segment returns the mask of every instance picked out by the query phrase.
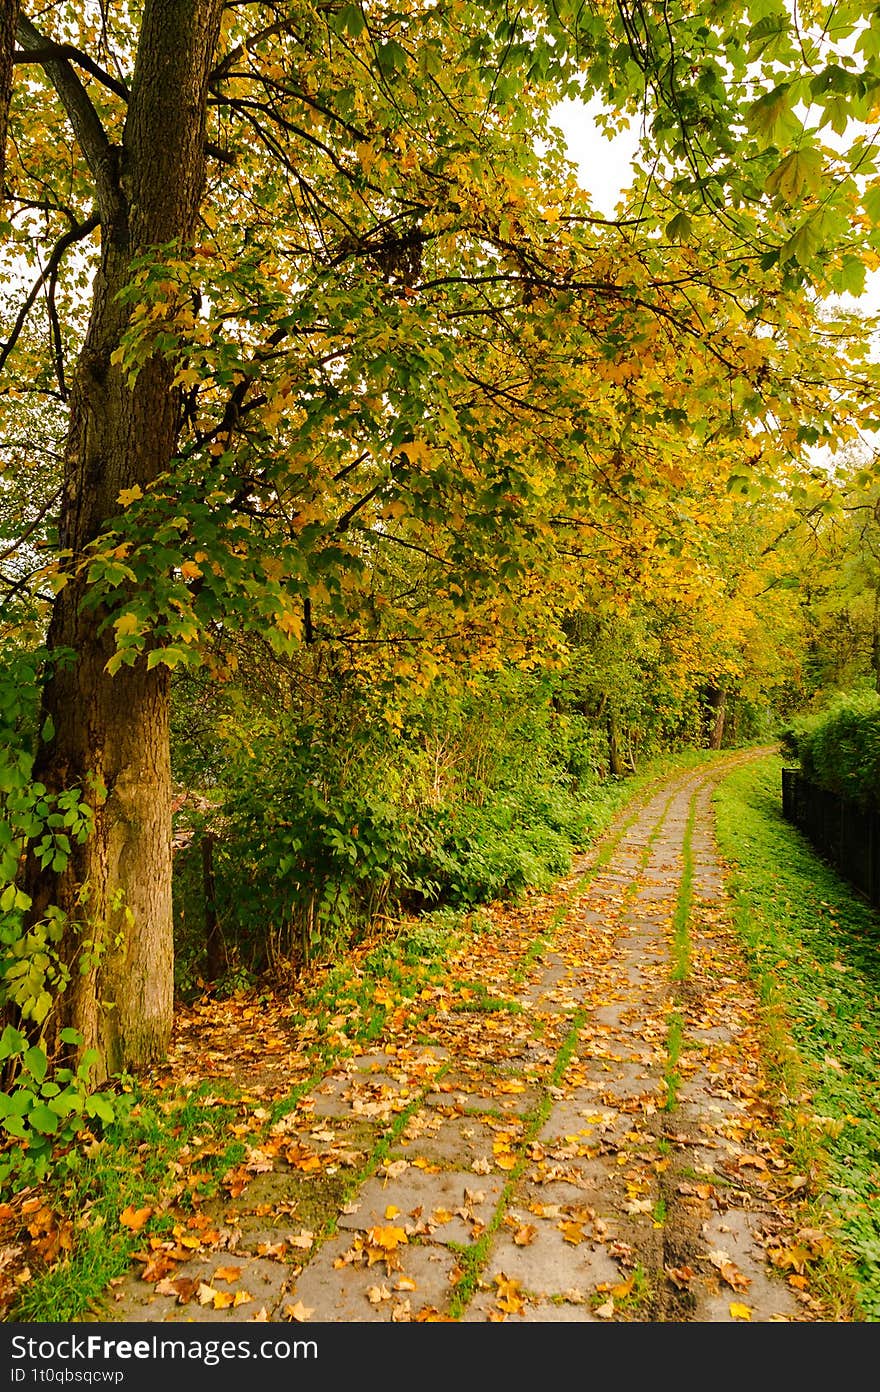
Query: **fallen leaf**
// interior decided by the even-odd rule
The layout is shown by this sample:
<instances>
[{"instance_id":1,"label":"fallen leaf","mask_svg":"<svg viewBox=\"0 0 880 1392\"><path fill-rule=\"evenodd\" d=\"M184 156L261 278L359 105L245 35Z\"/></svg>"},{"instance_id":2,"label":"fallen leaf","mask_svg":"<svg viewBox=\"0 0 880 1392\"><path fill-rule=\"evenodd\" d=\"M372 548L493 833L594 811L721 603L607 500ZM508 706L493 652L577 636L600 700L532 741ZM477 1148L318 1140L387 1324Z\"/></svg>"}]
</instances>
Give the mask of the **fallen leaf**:
<instances>
[{"instance_id":1,"label":"fallen leaf","mask_svg":"<svg viewBox=\"0 0 880 1392\"><path fill-rule=\"evenodd\" d=\"M248 1292L244 1290L241 1290L235 1293L233 1301L233 1306L236 1308L246 1303L249 1303L253 1301L253 1296Z\"/></svg>"},{"instance_id":2,"label":"fallen leaf","mask_svg":"<svg viewBox=\"0 0 880 1392\"><path fill-rule=\"evenodd\" d=\"M729 1305L729 1311L732 1318L736 1320L751 1320L752 1313L749 1307L741 1303L734 1302Z\"/></svg>"},{"instance_id":3,"label":"fallen leaf","mask_svg":"<svg viewBox=\"0 0 880 1392\"><path fill-rule=\"evenodd\" d=\"M501 1272L495 1279L495 1283L497 1290L497 1298L496 1303L499 1310L506 1314L521 1313L525 1306L525 1302L520 1293L522 1288L520 1281L515 1278L510 1278Z\"/></svg>"},{"instance_id":4,"label":"fallen leaf","mask_svg":"<svg viewBox=\"0 0 880 1392\"><path fill-rule=\"evenodd\" d=\"M149 1206L138 1209L129 1204L118 1217L121 1225L133 1231L139 1231L153 1214L154 1210Z\"/></svg>"},{"instance_id":5,"label":"fallen leaf","mask_svg":"<svg viewBox=\"0 0 880 1392\"><path fill-rule=\"evenodd\" d=\"M221 1280L228 1283L236 1282L241 1278L241 1267L235 1266L220 1266L213 1273L213 1280Z\"/></svg>"},{"instance_id":6,"label":"fallen leaf","mask_svg":"<svg viewBox=\"0 0 880 1392\"><path fill-rule=\"evenodd\" d=\"M534 1239L537 1233L537 1229L535 1225L529 1224L523 1224L513 1233L513 1240L516 1245L521 1246L530 1245Z\"/></svg>"},{"instance_id":7,"label":"fallen leaf","mask_svg":"<svg viewBox=\"0 0 880 1392\"><path fill-rule=\"evenodd\" d=\"M577 1222L567 1221L557 1224L558 1230L562 1233L564 1241L573 1245L578 1245L585 1240L585 1235L581 1224Z\"/></svg>"},{"instance_id":8,"label":"fallen leaf","mask_svg":"<svg viewBox=\"0 0 880 1392\"><path fill-rule=\"evenodd\" d=\"M315 1309L305 1307L302 1301L298 1301L293 1305L287 1305L284 1311L285 1317L290 1320L296 1322L308 1322Z\"/></svg>"}]
</instances>

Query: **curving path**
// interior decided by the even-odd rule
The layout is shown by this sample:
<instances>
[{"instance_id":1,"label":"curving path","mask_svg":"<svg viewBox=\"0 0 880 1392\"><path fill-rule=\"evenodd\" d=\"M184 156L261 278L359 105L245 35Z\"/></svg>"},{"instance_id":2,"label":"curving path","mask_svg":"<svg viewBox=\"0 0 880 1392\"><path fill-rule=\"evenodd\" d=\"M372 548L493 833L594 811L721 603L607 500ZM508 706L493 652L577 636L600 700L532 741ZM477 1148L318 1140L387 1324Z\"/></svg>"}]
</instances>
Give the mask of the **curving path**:
<instances>
[{"instance_id":1,"label":"curving path","mask_svg":"<svg viewBox=\"0 0 880 1392\"><path fill-rule=\"evenodd\" d=\"M791 1174L766 1125L773 1106L762 1077L755 1007L727 916L723 871L713 843L710 798L714 782L743 754L664 782L618 825L553 895L520 909L493 907L492 929L474 939L457 967L460 990L419 1002L421 1014L371 1054L349 1058L319 1080L243 1166L241 1190L216 1212L212 1236L190 1260L147 1265L115 1290L110 1317L129 1320L496 1321L500 1322L806 1320L818 1318L810 1301L776 1268L803 1178ZM334 1231L320 1241L314 1216L330 1206L338 1213Z\"/></svg>"}]
</instances>

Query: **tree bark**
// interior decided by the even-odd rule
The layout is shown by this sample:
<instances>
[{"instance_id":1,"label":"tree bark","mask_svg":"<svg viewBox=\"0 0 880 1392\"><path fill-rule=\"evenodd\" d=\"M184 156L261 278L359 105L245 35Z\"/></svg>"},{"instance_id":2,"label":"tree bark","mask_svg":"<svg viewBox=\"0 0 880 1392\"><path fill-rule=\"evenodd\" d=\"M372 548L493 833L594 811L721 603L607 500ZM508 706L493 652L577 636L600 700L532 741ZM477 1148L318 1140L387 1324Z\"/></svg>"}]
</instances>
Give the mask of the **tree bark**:
<instances>
[{"instance_id":1,"label":"tree bark","mask_svg":"<svg viewBox=\"0 0 880 1392\"><path fill-rule=\"evenodd\" d=\"M145 659L109 678L104 668L114 648L112 633L100 632L102 613L82 607L86 582L73 577L56 598L49 631L49 648L73 650L72 664L57 666L45 690L44 710L53 720L56 735L39 757L35 775L51 789L80 786L96 813L94 833L59 876L31 867L28 888L38 915L52 902L68 915L64 952L72 973L57 1023L76 1027L100 1056L99 1075L142 1068L164 1055L172 1024L173 960L171 897L171 794L168 727L169 675L161 666L147 672ZM102 235L101 262L95 278L90 322L72 386L60 527L61 543L76 561L119 509L120 490L146 486L169 465L177 447L179 403L171 365L157 357L147 362L131 386L111 359L127 323L129 310L117 297L130 278L132 260L152 247L191 238L203 189L207 82L219 30L220 0L146 0L121 151L92 139L86 154L95 174ZM88 139L90 126L75 88L60 91L66 80L61 66L52 76L69 112L75 112Z\"/></svg>"},{"instance_id":2,"label":"tree bark","mask_svg":"<svg viewBox=\"0 0 880 1392\"><path fill-rule=\"evenodd\" d=\"M609 761L611 773L615 776L623 776L626 770L620 749L620 741L618 721L615 713L611 711L608 716L607 727L608 733Z\"/></svg>"},{"instance_id":3,"label":"tree bark","mask_svg":"<svg viewBox=\"0 0 880 1392\"><path fill-rule=\"evenodd\" d=\"M5 155L8 113L11 96L13 72L13 59L19 11L19 0L0 0L0 211L3 207L5 202L4 186L5 182Z\"/></svg>"},{"instance_id":4,"label":"tree bark","mask_svg":"<svg viewBox=\"0 0 880 1392\"><path fill-rule=\"evenodd\" d=\"M722 746L725 724L727 701L727 693L722 689L714 688L710 693L710 702L711 722L708 746L711 750L720 750Z\"/></svg>"}]
</instances>

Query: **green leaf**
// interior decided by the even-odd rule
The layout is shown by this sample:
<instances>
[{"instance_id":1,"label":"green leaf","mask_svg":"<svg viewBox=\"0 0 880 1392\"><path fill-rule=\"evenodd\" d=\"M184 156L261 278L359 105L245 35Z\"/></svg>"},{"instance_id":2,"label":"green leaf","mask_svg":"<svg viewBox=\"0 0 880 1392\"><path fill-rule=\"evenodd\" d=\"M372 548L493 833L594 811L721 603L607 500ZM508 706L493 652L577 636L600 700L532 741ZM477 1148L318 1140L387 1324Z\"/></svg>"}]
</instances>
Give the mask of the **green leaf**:
<instances>
[{"instance_id":1,"label":"green leaf","mask_svg":"<svg viewBox=\"0 0 880 1392\"><path fill-rule=\"evenodd\" d=\"M379 45L376 51L377 62L381 75L386 78L391 76L397 71L405 71L407 64L407 56L405 50L393 39Z\"/></svg>"},{"instance_id":2,"label":"green leaf","mask_svg":"<svg viewBox=\"0 0 880 1392\"><path fill-rule=\"evenodd\" d=\"M692 234L692 222L686 213L680 211L667 223L665 231L669 240L681 243L687 242Z\"/></svg>"},{"instance_id":3,"label":"green leaf","mask_svg":"<svg viewBox=\"0 0 880 1392\"><path fill-rule=\"evenodd\" d=\"M27 1041L25 1036L11 1025L7 1025L0 1036L0 1059L5 1059L23 1053L27 1047Z\"/></svg>"},{"instance_id":4,"label":"green leaf","mask_svg":"<svg viewBox=\"0 0 880 1392\"><path fill-rule=\"evenodd\" d=\"M880 225L880 180L871 183L862 195L862 206L873 224Z\"/></svg>"},{"instance_id":5,"label":"green leaf","mask_svg":"<svg viewBox=\"0 0 880 1392\"><path fill-rule=\"evenodd\" d=\"M46 1075L48 1064L48 1060L45 1052L41 1047L34 1045L26 1051L23 1062L25 1067L38 1082L42 1082Z\"/></svg>"},{"instance_id":6,"label":"green leaf","mask_svg":"<svg viewBox=\"0 0 880 1392\"><path fill-rule=\"evenodd\" d=\"M52 1135L57 1132L59 1125L59 1115L49 1107L41 1103L34 1107L27 1115L27 1121L31 1127L44 1134Z\"/></svg>"},{"instance_id":7,"label":"green leaf","mask_svg":"<svg viewBox=\"0 0 880 1392\"><path fill-rule=\"evenodd\" d=\"M802 132L802 125L791 109L790 84L783 83L757 100L746 111L746 121L748 128L763 145L784 146L794 141Z\"/></svg>"},{"instance_id":8,"label":"green leaf","mask_svg":"<svg viewBox=\"0 0 880 1392\"><path fill-rule=\"evenodd\" d=\"M114 1119L114 1110L111 1100L101 1094L94 1094L86 1099L85 1110L89 1116L96 1117L107 1123L111 1123Z\"/></svg>"},{"instance_id":9,"label":"green leaf","mask_svg":"<svg viewBox=\"0 0 880 1392\"><path fill-rule=\"evenodd\" d=\"M766 179L765 190L769 196L781 198L790 203L798 201L804 193L817 191L823 183L824 163L821 151L811 147L804 147L786 155Z\"/></svg>"}]
</instances>

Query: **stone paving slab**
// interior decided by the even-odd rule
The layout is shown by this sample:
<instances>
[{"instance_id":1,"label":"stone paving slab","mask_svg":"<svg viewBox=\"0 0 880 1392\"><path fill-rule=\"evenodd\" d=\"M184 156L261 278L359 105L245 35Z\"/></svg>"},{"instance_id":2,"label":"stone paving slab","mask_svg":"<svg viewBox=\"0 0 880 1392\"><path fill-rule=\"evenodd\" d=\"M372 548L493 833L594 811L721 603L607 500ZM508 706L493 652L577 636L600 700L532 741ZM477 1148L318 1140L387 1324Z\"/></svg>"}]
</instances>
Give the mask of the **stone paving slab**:
<instances>
[{"instance_id":1,"label":"stone paving slab","mask_svg":"<svg viewBox=\"0 0 880 1392\"><path fill-rule=\"evenodd\" d=\"M296 1280L292 1298L311 1311L313 1320L340 1322L391 1322L402 1315L415 1314L426 1308L446 1312L452 1293L452 1279L457 1269L456 1257L444 1247L431 1243L405 1245L395 1254L397 1262L390 1273L381 1261L370 1267L362 1262L345 1260L352 1249L352 1233L343 1233L325 1243L316 1257ZM388 1298L374 1298L384 1290L388 1290Z\"/></svg>"},{"instance_id":2,"label":"stone paving slab","mask_svg":"<svg viewBox=\"0 0 880 1392\"><path fill-rule=\"evenodd\" d=\"M263 1309L269 1315L277 1311L290 1285L291 1271L284 1261L240 1256L234 1253L213 1254L209 1257L201 1257L176 1267L171 1278L176 1282L192 1281L209 1286L224 1294L246 1293L252 1298L246 1303L219 1309L211 1303L200 1304L197 1295L182 1304L177 1295L156 1293L154 1286L135 1277L127 1278L115 1292L116 1310L111 1312L115 1318L148 1322L195 1322L223 1323L248 1320ZM240 1277L233 1282L213 1278L215 1271L229 1267L240 1270Z\"/></svg>"},{"instance_id":3,"label":"stone paving slab","mask_svg":"<svg viewBox=\"0 0 880 1392\"><path fill-rule=\"evenodd\" d=\"M493 1128L475 1117L451 1117L441 1120L438 1114L439 1126L409 1139L401 1136L395 1144L394 1151L411 1159L416 1156L435 1161L471 1164L480 1157L491 1156L493 1142L497 1133Z\"/></svg>"},{"instance_id":4,"label":"stone paving slab","mask_svg":"<svg viewBox=\"0 0 880 1392\"><path fill-rule=\"evenodd\" d=\"M375 1177L366 1181L359 1194L355 1211L343 1214L338 1221L341 1229L365 1231L386 1224L401 1225L410 1235L429 1228L428 1234L434 1242L466 1244L482 1231L493 1215L503 1184L500 1177L491 1175L481 1176L468 1171L448 1171L433 1175L411 1166L394 1180L385 1180ZM397 1214L388 1215L388 1208L396 1208ZM438 1213L450 1216L437 1219Z\"/></svg>"},{"instance_id":5,"label":"stone paving slab","mask_svg":"<svg viewBox=\"0 0 880 1392\"><path fill-rule=\"evenodd\" d=\"M521 1311L503 1314L503 1322L516 1324L529 1323L568 1322L599 1322L585 1301L577 1304L565 1302L528 1301ZM497 1298L491 1291L481 1291L475 1296L461 1322L485 1322L493 1318L498 1320L500 1313Z\"/></svg>"},{"instance_id":6,"label":"stone paving slab","mask_svg":"<svg viewBox=\"0 0 880 1392\"><path fill-rule=\"evenodd\" d=\"M502 1275L519 1281L525 1290L537 1295L562 1295L567 1289L576 1288L588 1293L601 1283L621 1281L621 1270L602 1244L593 1245L587 1239L578 1245L569 1244L557 1228L545 1224L539 1227L532 1244L518 1247L511 1236L499 1234L484 1274L486 1281Z\"/></svg>"},{"instance_id":7,"label":"stone paving slab","mask_svg":"<svg viewBox=\"0 0 880 1392\"><path fill-rule=\"evenodd\" d=\"M769 1275L761 1247L756 1238L757 1221L754 1215L742 1209L729 1208L722 1214L715 1214L704 1224L703 1235L709 1249L718 1252L726 1252L749 1283L748 1290L738 1293L722 1286L716 1294L706 1294L699 1300L697 1318L702 1321L733 1322L735 1318L730 1312L731 1302L740 1302L757 1313L752 1317L764 1322L776 1319L797 1320L801 1309L794 1294L783 1282Z\"/></svg>"}]
</instances>

